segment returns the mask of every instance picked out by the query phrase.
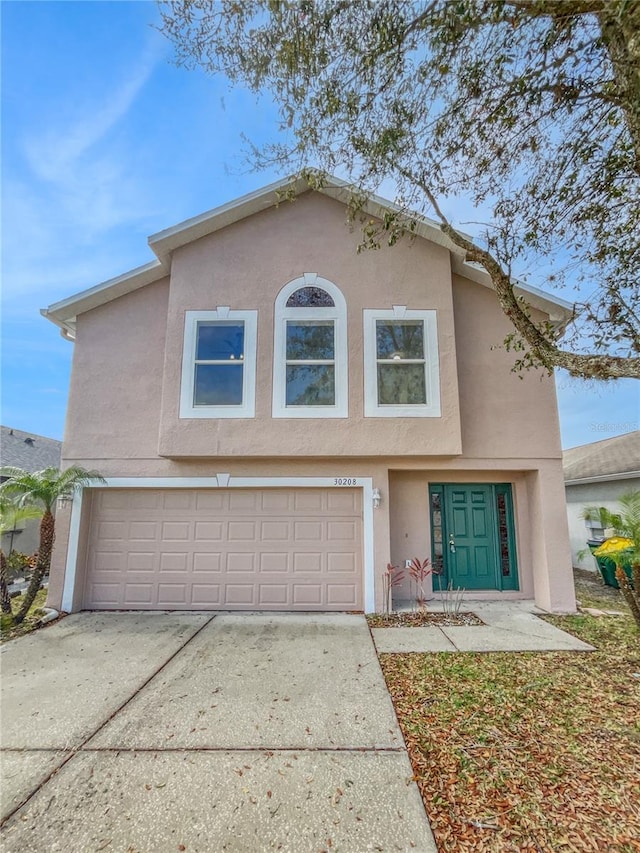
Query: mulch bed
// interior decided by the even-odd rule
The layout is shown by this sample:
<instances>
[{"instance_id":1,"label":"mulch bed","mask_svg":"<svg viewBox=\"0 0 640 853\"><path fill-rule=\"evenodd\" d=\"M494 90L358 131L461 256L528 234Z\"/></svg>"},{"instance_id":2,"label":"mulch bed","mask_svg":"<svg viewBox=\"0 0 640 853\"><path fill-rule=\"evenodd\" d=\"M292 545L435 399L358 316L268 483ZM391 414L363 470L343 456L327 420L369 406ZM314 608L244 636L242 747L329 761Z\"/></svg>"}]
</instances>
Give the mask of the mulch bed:
<instances>
[{"instance_id":1,"label":"mulch bed","mask_svg":"<svg viewBox=\"0 0 640 853\"><path fill-rule=\"evenodd\" d=\"M463 612L452 614L422 610L420 611L396 612L389 614L373 614L366 617L371 628L397 627L451 626L473 626L485 624L473 612Z\"/></svg>"}]
</instances>

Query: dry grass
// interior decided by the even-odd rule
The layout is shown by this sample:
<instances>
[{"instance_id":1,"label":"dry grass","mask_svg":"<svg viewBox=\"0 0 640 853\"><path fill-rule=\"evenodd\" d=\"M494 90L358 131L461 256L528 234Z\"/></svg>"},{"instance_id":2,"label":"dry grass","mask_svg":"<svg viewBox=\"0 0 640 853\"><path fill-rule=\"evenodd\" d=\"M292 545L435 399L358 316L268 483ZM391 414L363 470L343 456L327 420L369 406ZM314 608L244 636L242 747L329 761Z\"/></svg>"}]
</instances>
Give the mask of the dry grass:
<instances>
[{"instance_id":1,"label":"dry grass","mask_svg":"<svg viewBox=\"0 0 640 853\"><path fill-rule=\"evenodd\" d=\"M12 617L3 614L1 618L0 641L2 643L31 632L36 629L38 620L42 615L41 608L45 605L47 594L47 589L41 589L37 594L33 604L23 622L19 625L14 625L12 621ZM12 599L12 609L14 614L17 613L21 605L23 595Z\"/></svg>"},{"instance_id":2,"label":"dry grass","mask_svg":"<svg viewBox=\"0 0 640 853\"><path fill-rule=\"evenodd\" d=\"M549 618L555 624L597 647L594 653L428 654L381 655L381 663L408 746L414 770L440 851L568 851L603 851L625 853L640 850L640 638L620 594L611 595L582 577L577 582L578 597L585 606L625 611L622 617L567 616Z\"/></svg>"}]
</instances>

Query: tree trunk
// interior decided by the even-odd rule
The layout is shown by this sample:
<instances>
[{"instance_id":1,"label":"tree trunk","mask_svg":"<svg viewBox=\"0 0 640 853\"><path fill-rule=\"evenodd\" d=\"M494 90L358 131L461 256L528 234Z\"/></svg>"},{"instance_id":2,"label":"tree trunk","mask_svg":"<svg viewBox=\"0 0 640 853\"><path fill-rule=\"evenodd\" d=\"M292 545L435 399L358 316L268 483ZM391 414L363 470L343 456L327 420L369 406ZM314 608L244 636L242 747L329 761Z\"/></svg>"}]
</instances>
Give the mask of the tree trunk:
<instances>
[{"instance_id":1,"label":"tree trunk","mask_svg":"<svg viewBox=\"0 0 640 853\"><path fill-rule=\"evenodd\" d=\"M440 208L436 199L427 182L418 175L398 167L399 173L422 189L441 222L441 228L454 244L466 251L466 260L480 264L490 276L503 313L507 316L519 334L526 342L536 365L543 367L550 373L557 367L565 368L572 377L595 378L604 380L631 377L640 378L640 357L621 357L604 354L582 354L560 349L555 339L545 334L530 317L514 292L514 282L491 252L479 246L453 227Z\"/></svg>"},{"instance_id":2,"label":"tree trunk","mask_svg":"<svg viewBox=\"0 0 640 853\"><path fill-rule=\"evenodd\" d=\"M640 629L640 592L639 588L640 578L640 565L637 564L633 566L632 573L634 577L635 590L632 585L625 571L620 565L616 565L615 575L619 586L628 605L638 628Z\"/></svg>"},{"instance_id":3,"label":"tree trunk","mask_svg":"<svg viewBox=\"0 0 640 853\"><path fill-rule=\"evenodd\" d=\"M0 608L2 613L9 615L12 613L11 601L8 586L7 562L4 552L0 549Z\"/></svg>"},{"instance_id":4,"label":"tree trunk","mask_svg":"<svg viewBox=\"0 0 640 853\"><path fill-rule=\"evenodd\" d=\"M44 575L49 571L55 535L55 520L50 510L46 510L40 522L40 539L37 562L28 588L19 611L14 618L15 625L23 622L40 588Z\"/></svg>"},{"instance_id":5,"label":"tree trunk","mask_svg":"<svg viewBox=\"0 0 640 853\"><path fill-rule=\"evenodd\" d=\"M628 129L632 139L635 153L635 171L640 174L640 0L627 0L623 2L608 2L599 14L599 18L603 40L613 66L619 103L624 112Z\"/></svg>"}]
</instances>

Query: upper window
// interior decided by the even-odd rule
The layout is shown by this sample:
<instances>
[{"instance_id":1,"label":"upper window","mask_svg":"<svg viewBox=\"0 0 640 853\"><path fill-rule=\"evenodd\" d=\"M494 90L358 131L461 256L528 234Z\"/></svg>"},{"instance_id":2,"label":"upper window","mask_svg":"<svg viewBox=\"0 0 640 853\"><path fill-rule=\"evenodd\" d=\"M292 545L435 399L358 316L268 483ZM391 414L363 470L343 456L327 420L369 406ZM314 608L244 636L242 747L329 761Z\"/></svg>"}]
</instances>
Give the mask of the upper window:
<instances>
[{"instance_id":1,"label":"upper window","mask_svg":"<svg viewBox=\"0 0 640 853\"><path fill-rule=\"evenodd\" d=\"M409 310L402 306L394 306L392 311L364 310L365 395L365 416L374 417L439 417L441 413L440 402L436 312L432 310Z\"/></svg>"},{"instance_id":2,"label":"upper window","mask_svg":"<svg viewBox=\"0 0 640 853\"><path fill-rule=\"evenodd\" d=\"M273 417L346 417L348 407L346 313L346 304L341 292L335 285L313 273L305 273L301 278L287 284L278 295L275 306L274 345Z\"/></svg>"},{"instance_id":3,"label":"upper window","mask_svg":"<svg viewBox=\"0 0 640 853\"><path fill-rule=\"evenodd\" d=\"M180 413L180 418L230 418L253 417L255 410L255 383L257 311L233 311L228 308L220 307L214 311L186 311Z\"/></svg>"}]
</instances>

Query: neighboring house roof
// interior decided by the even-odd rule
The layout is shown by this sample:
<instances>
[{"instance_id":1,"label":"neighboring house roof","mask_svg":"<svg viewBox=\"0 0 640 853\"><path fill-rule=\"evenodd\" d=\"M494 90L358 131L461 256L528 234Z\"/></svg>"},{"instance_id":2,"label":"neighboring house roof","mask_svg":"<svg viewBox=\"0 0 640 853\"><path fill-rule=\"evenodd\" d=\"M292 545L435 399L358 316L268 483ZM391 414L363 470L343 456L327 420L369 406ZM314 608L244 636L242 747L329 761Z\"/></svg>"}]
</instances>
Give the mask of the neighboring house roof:
<instances>
[{"instance_id":1,"label":"neighboring house roof","mask_svg":"<svg viewBox=\"0 0 640 853\"><path fill-rule=\"evenodd\" d=\"M23 431L5 426L0 426L0 465L5 466L11 466L20 468L29 472L39 471L49 467L60 468L62 442L54 439Z\"/></svg>"},{"instance_id":2,"label":"neighboring house roof","mask_svg":"<svg viewBox=\"0 0 640 853\"><path fill-rule=\"evenodd\" d=\"M40 312L60 328L64 337L74 339L76 316L170 275L173 250L217 231L261 211L268 209L312 190L304 178L280 180L265 187L150 236L148 242L158 259L51 305ZM438 223L421 216L416 216L416 234L447 248L452 252L452 268L455 273L489 287L493 287L489 275L477 265L465 262L463 250L453 244L441 229ZM517 282L516 293L524 297L529 304L549 315L551 321L560 325L566 324L572 318L573 306L564 300L521 282ZM363 209L367 215L383 218L386 211L402 212L400 207L381 197L373 195L368 197ZM351 189L349 184L336 178L329 178L325 185L317 191L344 203L348 202Z\"/></svg>"},{"instance_id":3,"label":"neighboring house roof","mask_svg":"<svg viewBox=\"0 0 640 853\"><path fill-rule=\"evenodd\" d=\"M570 485L579 483L626 479L640 476L640 429L626 434L573 448L563 452L563 465L565 484Z\"/></svg>"}]
</instances>

